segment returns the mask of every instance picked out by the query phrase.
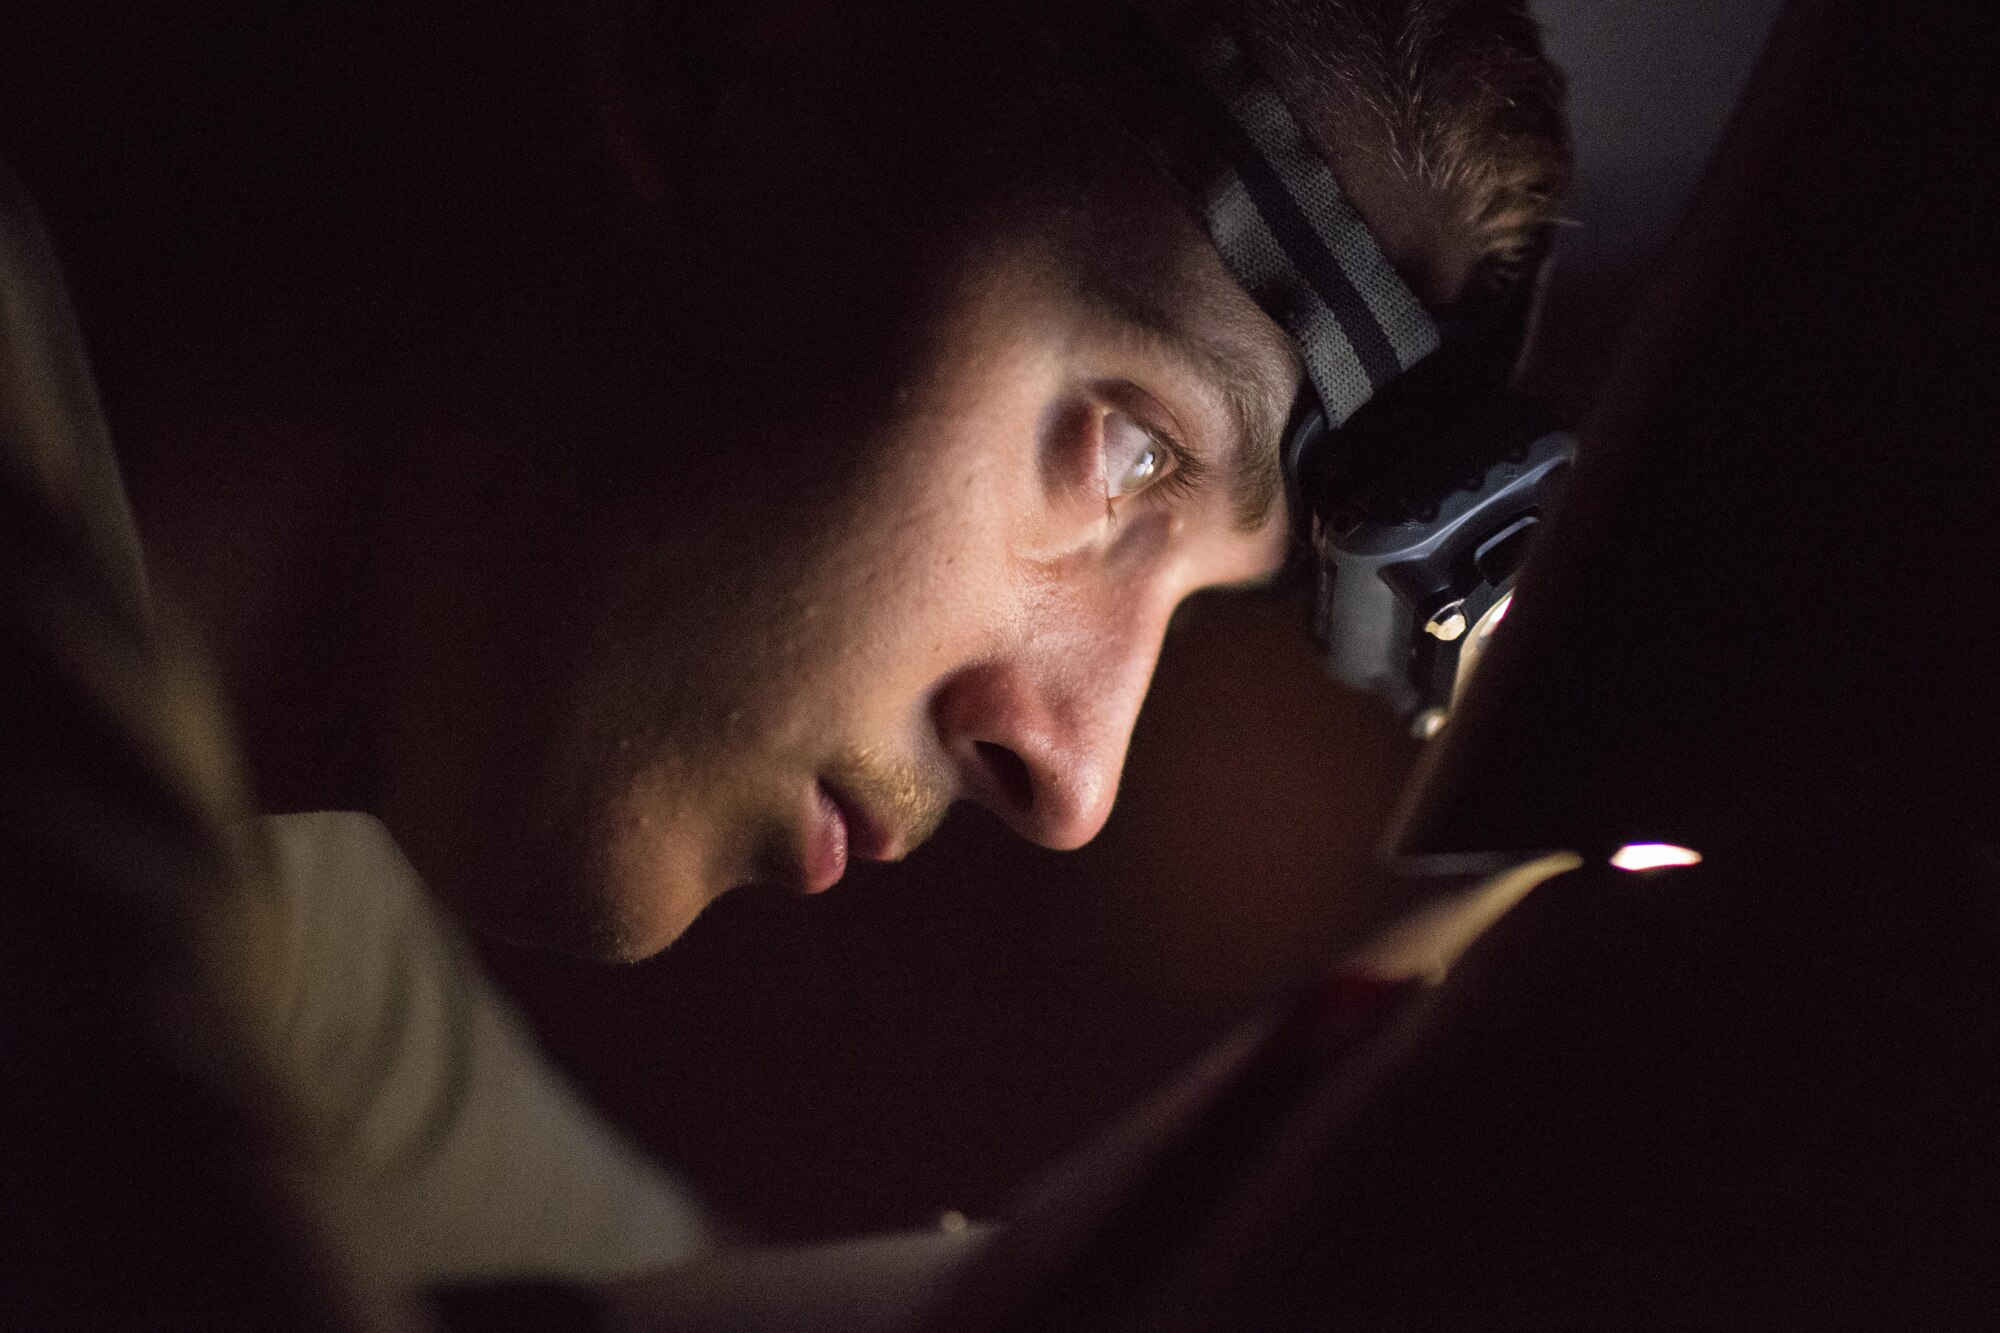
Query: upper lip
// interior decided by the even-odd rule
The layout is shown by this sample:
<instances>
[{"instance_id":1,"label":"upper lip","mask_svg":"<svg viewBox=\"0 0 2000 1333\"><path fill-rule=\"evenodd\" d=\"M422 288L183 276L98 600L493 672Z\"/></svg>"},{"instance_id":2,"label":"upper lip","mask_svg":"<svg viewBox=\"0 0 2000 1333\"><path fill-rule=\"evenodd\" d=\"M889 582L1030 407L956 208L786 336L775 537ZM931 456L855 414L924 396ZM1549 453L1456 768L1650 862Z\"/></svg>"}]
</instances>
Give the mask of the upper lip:
<instances>
[{"instance_id":1,"label":"upper lip","mask_svg":"<svg viewBox=\"0 0 2000 1333\"><path fill-rule=\"evenodd\" d=\"M901 836L889 825L871 813L850 794L834 784L823 780L822 786L839 811L847 826L849 855L853 858L872 861L899 861L908 851Z\"/></svg>"}]
</instances>

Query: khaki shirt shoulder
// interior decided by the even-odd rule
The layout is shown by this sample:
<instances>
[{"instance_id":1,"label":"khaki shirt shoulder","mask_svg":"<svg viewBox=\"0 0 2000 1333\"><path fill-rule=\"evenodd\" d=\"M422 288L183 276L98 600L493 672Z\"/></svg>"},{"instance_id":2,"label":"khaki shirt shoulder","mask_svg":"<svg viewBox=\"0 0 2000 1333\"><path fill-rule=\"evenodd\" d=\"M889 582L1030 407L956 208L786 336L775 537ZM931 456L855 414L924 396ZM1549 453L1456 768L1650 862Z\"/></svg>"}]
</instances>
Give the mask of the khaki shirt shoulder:
<instances>
[{"instance_id":1,"label":"khaki shirt shoulder","mask_svg":"<svg viewBox=\"0 0 2000 1333\"><path fill-rule=\"evenodd\" d=\"M420 1282L532 1276L598 1281L676 1266L703 1248L706 1227L692 1200L603 1121L555 1072L378 820L356 813L317 813L265 819L278 901L279 933L271 1035L280 1060L323 1130L335 1164L403 1277Z\"/></svg>"}]
</instances>

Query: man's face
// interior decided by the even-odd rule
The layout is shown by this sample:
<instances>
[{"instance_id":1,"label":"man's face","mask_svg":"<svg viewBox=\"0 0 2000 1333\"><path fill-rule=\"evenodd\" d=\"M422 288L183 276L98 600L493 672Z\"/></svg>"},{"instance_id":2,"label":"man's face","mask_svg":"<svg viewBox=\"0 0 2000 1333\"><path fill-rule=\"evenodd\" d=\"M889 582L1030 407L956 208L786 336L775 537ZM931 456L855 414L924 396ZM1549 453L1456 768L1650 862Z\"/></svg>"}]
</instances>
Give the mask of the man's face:
<instances>
[{"instance_id":1,"label":"man's face","mask_svg":"<svg viewBox=\"0 0 2000 1333\"><path fill-rule=\"evenodd\" d=\"M1130 734L1175 605L1197 589L1264 579L1282 564L1286 519L1275 486L1275 440L1297 373L1280 336L1230 283L1192 228L1165 238L1153 310L1086 295L1074 269L1032 239L990 244L962 257L884 400L840 429L801 427L734 446L709 513L674 512L656 545L636 540L578 634L545 777L533 784L545 834L564 846L552 871L583 904L590 948L632 958L663 948L723 891L754 882L810 892L830 887L854 860L897 859L926 838L954 800L977 800L1033 842L1066 850L1090 840L1109 815Z\"/></svg>"},{"instance_id":2,"label":"man's face","mask_svg":"<svg viewBox=\"0 0 2000 1333\"><path fill-rule=\"evenodd\" d=\"M1174 607L1198 588L1262 580L1281 565L1287 532L1274 455L1300 372L1283 335L1229 279L1201 229L1150 171L1113 187L1114 168L1085 178L1102 195L1086 218L1063 201L1042 227L1029 207L938 241L932 212L968 209L958 188L921 164L952 161L952 146L919 143L873 175L853 143L915 142L907 116L883 134L815 128L836 119L785 105L800 85L785 79L745 105L751 126L707 146L734 174L698 212L709 231L677 252L692 257L690 295L660 304L685 351L571 368L594 382L658 381L653 416L620 432L649 463L552 521L532 493L496 529L514 552L452 573L434 605L463 603L468 578L499 587L497 624L440 661L500 660L515 673L489 695L438 672L407 730L416 800L396 830L426 874L471 916L511 932L634 959L664 948L718 895L746 883L822 891L856 859L898 859L930 834L953 801L977 800L1035 843L1069 849L1090 840L1109 814L1128 742ZM579 420L603 433L598 413L562 409L555 437ZM506 774L488 788L464 774Z\"/></svg>"}]
</instances>

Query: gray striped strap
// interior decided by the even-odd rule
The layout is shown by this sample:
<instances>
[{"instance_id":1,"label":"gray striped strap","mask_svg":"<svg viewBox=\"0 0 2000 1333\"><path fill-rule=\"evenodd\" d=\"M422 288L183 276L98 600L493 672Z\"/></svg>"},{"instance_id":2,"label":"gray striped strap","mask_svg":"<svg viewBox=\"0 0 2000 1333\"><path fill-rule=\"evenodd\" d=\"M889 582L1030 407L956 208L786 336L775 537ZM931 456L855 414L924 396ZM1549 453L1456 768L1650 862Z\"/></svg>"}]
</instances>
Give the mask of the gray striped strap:
<instances>
[{"instance_id":1,"label":"gray striped strap","mask_svg":"<svg viewBox=\"0 0 2000 1333\"><path fill-rule=\"evenodd\" d=\"M1137 15L1118 7L1100 51L1124 69L1127 96L1119 100L1128 116L1144 107L1137 127L1198 204L1225 267L1250 296L1295 340L1330 427L1337 427L1380 389L1440 345L1436 323L1394 268L1321 159L1314 153L1276 89L1257 73L1233 35L1213 34L1181 50Z\"/></svg>"}]
</instances>

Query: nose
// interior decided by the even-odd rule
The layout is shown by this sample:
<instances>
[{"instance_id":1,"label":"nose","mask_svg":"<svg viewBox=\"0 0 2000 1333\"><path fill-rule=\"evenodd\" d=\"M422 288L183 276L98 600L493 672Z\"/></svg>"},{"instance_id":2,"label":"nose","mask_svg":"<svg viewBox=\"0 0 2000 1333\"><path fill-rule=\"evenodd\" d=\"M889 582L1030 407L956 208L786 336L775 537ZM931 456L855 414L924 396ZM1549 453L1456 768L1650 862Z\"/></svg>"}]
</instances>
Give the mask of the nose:
<instances>
[{"instance_id":1,"label":"nose","mask_svg":"<svg viewBox=\"0 0 2000 1333\"><path fill-rule=\"evenodd\" d=\"M1170 605L1126 614L1045 614L1033 617L1007 649L951 673L933 697L934 725L968 792L1030 841L1060 851L1083 846L1100 831L1111 811L1130 738L1162 645Z\"/></svg>"}]
</instances>

